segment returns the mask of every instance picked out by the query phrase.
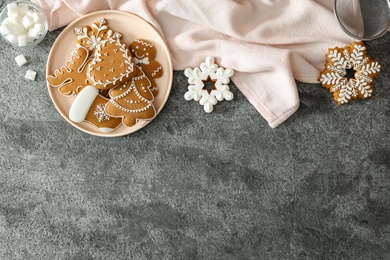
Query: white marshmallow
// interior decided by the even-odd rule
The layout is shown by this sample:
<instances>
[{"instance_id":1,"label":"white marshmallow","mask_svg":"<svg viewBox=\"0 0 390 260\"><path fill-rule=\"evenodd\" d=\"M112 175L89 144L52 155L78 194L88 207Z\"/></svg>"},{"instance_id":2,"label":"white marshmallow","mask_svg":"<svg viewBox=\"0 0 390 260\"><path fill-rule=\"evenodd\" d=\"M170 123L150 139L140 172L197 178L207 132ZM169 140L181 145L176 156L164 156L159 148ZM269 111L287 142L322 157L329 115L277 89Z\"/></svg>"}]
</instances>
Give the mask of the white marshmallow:
<instances>
[{"instance_id":1,"label":"white marshmallow","mask_svg":"<svg viewBox=\"0 0 390 260\"><path fill-rule=\"evenodd\" d=\"M43 24L44 22L44 17L42 13L34 12L33 17L33 19L34 23L39 24Z\"/></svg>"},{"instance_id":2,"label":"white marshmallow","mask_svg":"<svg viewBox=\"0 0 390 260\"><path fill-rule=\"evenodd\" d=\"M6 35L10 33L10 32L5 26L1 25L0 28L0 32L2 35Z\"/></svg>"},{"instance_id":3,"label":"white marshmallow","mask_svg":"<svg viewBox=\"0 0 390 260\"><path fill-rule=\"evenodd\" d=\"M19 9L18 10L18 5L14 2L10 2L12 3L7 4L7 7L8 15L13 14L14 14L18 13Z\"/></svg>"},{"instance_id":4,"label":"white marshmallow","mask_svg":"<svg viewBox=\"0 0 390 260\"><path fill-rule=\"evenodd\" d=\"M25 29L27 29L31 27L33 25L34 25L33 17L31 16L29 16L25 15L21 20L21 22Z\"/></svg>"},{"instance_id":5,"label":"white marshmallow","mask_svg":"<svg viewBox=\"0 0 390 260\"><path fill-rule=\"evenodd\" d=\"M18 13L11 13L13 14L8 14L8 18L13 24L17 24L21 23L22 16Z\"/></svg>"},{"instance_id":6,"label":"white marshmallow","mask_svg":"<svg viewBox=\"0 0 390 260\"><path fill-rule=\"evenodd\" d=\"M18 42L18 37L12 34L8 34L7 36L6 34L6 39L10 42L14 44L17 44Z\"/></svg>"},{"instance_id":7,"label":"white marshmallow","mask_svg":"<svg viewBox=\"0 0 390 260\"><path fill-rule=\"evenodd\" d=\"M21 35L25 33L25 27L24 29L23 25L19 24L16 24L11 27L10 32L16 35Z\"/></svg>"},{"instance_id":8,"label":"white marshmallow","mask_svg":"<svg viewBox=\"0 0 390 260\"><path fill-rule=\"evenodd\" d=\"M25 35L19 35L18 38L18 46L22 47L27 45L27 35L23 34Z\"/></svg>"},{"instance_id":9,"label":"white marshmallow","mask_svg":"<svg viewBox=\"0 0 390 260\"><path fill-rule=\"evenodd\" d=\"M36 77L36 72L31 70L27 70L25 77L27 79L34 81Z\"/></svg>"},{"instance_id":10,"label":"white marshmallow","mask_svg":"<svg viewBox=\"0 0 390 260\"><path fill-rule=\"evenodd\" d=\"M25 14L28 9L28 5L24 3L20 3L18 6L18 13L23 16L24 14L25 16Z\"/></svg>"},{"instance_id":11,"label":"white marshmallow","mask_svg":"<svg viewBox=\"0 0 390 260\"><path fill-rule=\"evenodd\" d=\"M7 17L8 18L6 18L2 21L1 25L7 28L8 29L9 29L14 25L11 20Z\"/></svg>"},{"instance_id":12,"label":"white marshmallow","mask_svg":"<svg viewBox=\"0 0 390 260\"><path fill-rule=\"evenodd\" d=\"M37 39L38 39L40 35L31 29L30 29L27 34L27 40L28 42L32 42Z\"/></svg>"},{"instance_id":13,"label":"white marshmallow","mask_svg":"<svg viewBox=\"0 0 390 260\"><path fill-rule=\"evenodd\" d=\"M39 34L41 34L45 32L45 26L42 24L35 24L33 28L31 29L34 31Z\"/></svg>"},{"instance_id":14,"label":"white marshmallow","mask_svg":"<svg viewBox=\"0 0 390 260\"><path fill-rule=\"evenodd\" d=\"M27 63L27 60L23 54L18 55L20 56L15 57L15 60L19 67L20 67Z\"/></svg>"},{"instance_id":15,"label":"white marshmallow","mask_svg":"<svg viewBox=\"0 0 390 260\"><path fill-rule=\"evenodd\" d=\"M25 12L25 16L32 17L33 17L33 14L37 12L34 11L32 10L28 10Z\"/></svg>"}]
</instances>

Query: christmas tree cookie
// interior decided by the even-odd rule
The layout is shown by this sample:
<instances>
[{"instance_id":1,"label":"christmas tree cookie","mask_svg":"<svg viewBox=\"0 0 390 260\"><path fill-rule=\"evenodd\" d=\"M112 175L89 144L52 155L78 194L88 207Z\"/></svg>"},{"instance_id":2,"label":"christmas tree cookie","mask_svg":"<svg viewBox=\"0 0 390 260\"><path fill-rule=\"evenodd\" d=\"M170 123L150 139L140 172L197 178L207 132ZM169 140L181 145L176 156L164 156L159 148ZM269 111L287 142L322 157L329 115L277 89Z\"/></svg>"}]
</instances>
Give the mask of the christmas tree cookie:
<instances>
[{"instance_id":1,"label":"christmas tree cookie","mask_svg":"<svg viewBox=\"0 0 390 260\"><path fill-rule=\"evenodd\" d=\"M106 113L110 116L123 118L123 124L129 127L133 126L140 120L149 120L153 119L156 113L153 103L154 97L150 89L151 84L150 81L143 71L137 67L135 67L137 71L137 76L132 78L132 80L118 86L110 90L109 94L111 98L106 107Z\"/></svg>"}]
</instances>

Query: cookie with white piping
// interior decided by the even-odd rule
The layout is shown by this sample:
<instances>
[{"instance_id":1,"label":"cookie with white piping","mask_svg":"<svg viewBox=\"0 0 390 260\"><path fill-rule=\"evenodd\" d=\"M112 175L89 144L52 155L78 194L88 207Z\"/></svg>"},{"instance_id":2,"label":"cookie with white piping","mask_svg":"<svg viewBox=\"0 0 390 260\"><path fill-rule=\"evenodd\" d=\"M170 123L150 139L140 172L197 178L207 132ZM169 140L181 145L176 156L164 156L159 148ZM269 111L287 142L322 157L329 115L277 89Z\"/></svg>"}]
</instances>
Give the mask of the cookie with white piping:
<instances>
[{"instance_id":1,"label":"cookie with white piping","mask_svg":"<svg viewBox=\"0 0 390 260\"><path fill-rule=\"evenodd\" d=\"M121 42L119 38L115 39L110 39L100 42L100 44L96 46L92 59L88 66L86 75L91 85L99 89L110 89L129 80L136 75L135 65L132 60L132 57L125 44Z\"/></svg>"},{"instance_id":2,"label":"cookie with white piping","mask_svg":"<svg viewBox=\"0 0 390 260\"><path fill-rule=\"evenodd\" d=\"M153 43L147 40L143 39L136 39L130 44L129 49L133 57L134 63L142 69L151 82L151 90L155 96L158 94L158 86L154 79L159 78L163 75L163 68L159 62L155 60L157 52L155 47Z\"/></svg>"},{"instance_id":3,"label":"cookie with white piping","mask_svg":"<svg viewBox=\"0 0 390 260\"><path fill-rule=\"evenodd\" d=\"M353 100L360 99L366 99L372 96L374 91L374 85L373 87L374 78L381 72L381 65L375 60L368 55L366 47L362 41L358 41L351 44L350 46L329 48L326 58L325 68L323 70L320 74L319 81L323 87L333 94L334 101L341 105L346 104Z\"/></svg>"},{"instance_id":4,"label":"cookie with white piping","mask_svg":"<svg viewBox=\"0 0 390 260\"><path fill-rule=\"evenodd\" d=\"M82 88L88 85L86 74L86 67L88 63L89 50L81 45L77 45L75 49L72 51L70 60L67 61L65 65L60 68L54 71L54 75L48 75L47 80L48 84L52 87L57 87L62 94L67 96L71 96L80 92Z\"/></svg>"},{"instance_id":5,"label":"cookie with white piping","mask_svg":"<svg viewBox=\"0 0 390 260\"><path fill-rule=\"evenodd\" d=\"M105 111L105 107L110 100L99 94L99 90L92 86L88 85L79 93L73 102L70 109L69 114L69 119L72 121L77 123L86 122L95 126L104 133L110 132L116 129L122 123L122 119L118 118L110 117Z\"/></svg>"},{"instance_id":6,"label":"cookie with white piping","mask_svg":"<svg viewBox=\"0 0 390 260\"><path fill-rule=\"evenodd\" d=\"M106 107L106 113L110 116L123 118L123 124L129 127L133 126L140 120L150 120L154 118L157 113L153 104L154 98L153 94L150 89L151 84L150 81L144 72L136 66L137 76L133 77L130 81L124 83L110 90L109 94L111 98Z\"/></svg>"},{"instance_id":7,"label":"cookie with white piping","mask_svg":"<svg viewBox=\"0 0 390 260\"><path fill-rule=\"evenodd\" d=\"M74 32L77 37L78 44L86 48L92 52L100 43L102 41L110 39L117 39L123 37L119 32L115 32L110 29L105 18L100 18L97 22L81 27L75 27Z\"/></svg>"}]
</instances>

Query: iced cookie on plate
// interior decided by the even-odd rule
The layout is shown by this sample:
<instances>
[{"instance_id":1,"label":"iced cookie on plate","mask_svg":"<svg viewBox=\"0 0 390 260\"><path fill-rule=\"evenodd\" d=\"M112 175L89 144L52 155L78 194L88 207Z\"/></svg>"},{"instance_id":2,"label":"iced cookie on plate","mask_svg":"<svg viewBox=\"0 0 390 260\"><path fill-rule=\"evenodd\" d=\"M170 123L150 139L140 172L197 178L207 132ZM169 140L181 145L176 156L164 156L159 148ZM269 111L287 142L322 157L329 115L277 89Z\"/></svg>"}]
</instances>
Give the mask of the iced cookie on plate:
<instances>
[{"instance_id":1,"label":"iced cookie on plate","mask_svg":"<svg viewBox=\"0 0 390 260\"><path fill-rule=\"evenodd\" d=\"M75 50L71 53L71 57L69 61L62 67L54 72L54 75L49 75L47 78L48 84L53 87L57 87L62 94L69 96L79 93L84 86L88 85L86 74L86 68L88 61L89 51L84 47L80 45L77 45Z\"/></svg>"},{"instance_id":2,"label":"iced cookie on plate","mask_svg":"<svg viewBox=\"0 0 390 260\"><path fill-rule=\"evenodd\" d=\"M155 97L158 93L158 86L154 79L159 78L163 75L163 69L160 63L155 60L156 56L156 49L152 42L144 39L136 39L130 44L129 49L133 58L135 64L141 68L149 79L151 83L151 90Z\"/></svg>"},{"instance_id":3,"label":"iced cookie on plate","mask_svg":"<svg viewBox=\"0 0 390 260\"><path fill-rule=\"evenodd\" d=\"M92 52L100 42L105 40L121 38L122 35L120 33L112 31L108 26L107 22L104 18L100 18L97 22L87 26L79 27L74 28L74 32L76 35L78 44L86 48Z\"/></svg>"},{"instance_id":4,"label":"iced cookie on plate","mask_svg":"<svg viewBox=\"0 0 390 260\"><path fill-rule=\"evenodd\" d=\"M122 122L122 118L117 118L111 117L105 112L105 108L109 100L99 94L99 90L91 86L86 86L77 96L72 105L69 112L69 119L77 123L86 122L95 126L101 131L105 133L111 132L117 128Z\"/></svg>"},{"instance_id":5,"label":"iced cookie on plate","mask_svg":"<svg viewBox=\"0 0 390 260\"><path fill-rule=\"evenodd\" d=\"M140 119L145 120L152 120L156 114L155 106L153 105L154 97L150 89L151 84L148 78L142 70L136 67L137 72L137 76L133 77L131 80L116 87L110 90L109 94L111 98L106 107L106 113L110 116L123 118L123 124L130 127L136 124Z\"/></svg>"},{"instance_id":6,"label":"iced cookie on plate","mask_svg":"<svg viewBox=\"0 0 390 260\"><path fill-rule=\"evenodd\" d=\"M131 79L136 74L135 70L135 66L132 60L132 58L125 44L121 42L119 38L115 39L110 39L103 41L96 47L92 60L88 65L87 72L87 77L91 85L99 89L109 89L121 84Z\"/></svg>"}]
</instances>

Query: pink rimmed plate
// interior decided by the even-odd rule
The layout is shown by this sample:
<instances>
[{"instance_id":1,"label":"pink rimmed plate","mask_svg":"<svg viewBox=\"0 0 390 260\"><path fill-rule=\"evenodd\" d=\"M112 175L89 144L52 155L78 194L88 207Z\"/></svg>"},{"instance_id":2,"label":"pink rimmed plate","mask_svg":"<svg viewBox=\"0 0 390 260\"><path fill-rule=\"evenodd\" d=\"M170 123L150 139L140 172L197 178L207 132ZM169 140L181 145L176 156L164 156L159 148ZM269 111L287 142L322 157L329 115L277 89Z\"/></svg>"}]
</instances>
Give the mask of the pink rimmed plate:
<instances>
[{"instance_id":1,"label":"pink rimmed plate","mask_svg":"<svg viewBox=\"0 0 390 260\"><path fill-rule=\"evenodd\" d=\"M172 65L169 51L163 39L157 30L145 20L136 15L127 12L110 10L106 10L87 14L77 19L71 23L63 30L54 43L49 54L46 71L46 76L50 75L54 75L55 70L64 66L71 56L71 52L74 48L76 44L76 36L74 32L75 27L90 25L96 22L101 18L106 19L108 26L114 31L120 32L122 36L121 40L128 46L134 39L141 38L151 41L156 47L157 54L155 59L162 65L164 72L162 77L155 79L159 87L159 92L154 101L157 116L164 106L169 96L171 90L173 74ZM69 110L76 96L67 97L60 93L58 89L48 85L48 91L55 106L59 113L73 126L87 133L98 136L111 137L127 135L139 130L154 120L141 120L134 126L128 127L123 124L111 132L107 133L103 133L95 126L85 122L75 123L69 119Z\"/></svg>"}]
</instances>

